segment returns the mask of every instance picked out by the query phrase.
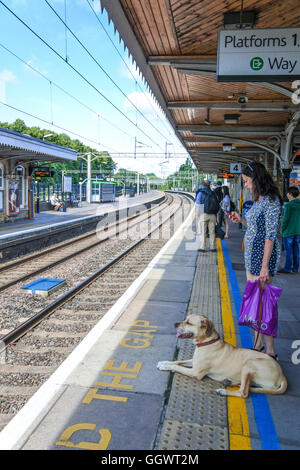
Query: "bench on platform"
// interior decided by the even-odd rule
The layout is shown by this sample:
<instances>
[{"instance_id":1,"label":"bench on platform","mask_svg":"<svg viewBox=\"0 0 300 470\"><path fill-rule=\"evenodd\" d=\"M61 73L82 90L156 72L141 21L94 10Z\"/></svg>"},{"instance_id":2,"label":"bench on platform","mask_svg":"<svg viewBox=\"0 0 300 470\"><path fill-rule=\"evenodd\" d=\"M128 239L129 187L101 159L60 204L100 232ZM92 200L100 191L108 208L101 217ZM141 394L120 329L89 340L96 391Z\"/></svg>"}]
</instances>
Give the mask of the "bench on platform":
<instances>
[{"instance_id":1,"label":"bench on platform","mask_svg":"<svg viewBox=\"0 0 300 470\"><path fill-rule=\"evenodd\" d=\"M70 202L70 207L78 207L79 201L79 200L75 198L71 198L69 202Z\"/></svg>"}]
</instances>

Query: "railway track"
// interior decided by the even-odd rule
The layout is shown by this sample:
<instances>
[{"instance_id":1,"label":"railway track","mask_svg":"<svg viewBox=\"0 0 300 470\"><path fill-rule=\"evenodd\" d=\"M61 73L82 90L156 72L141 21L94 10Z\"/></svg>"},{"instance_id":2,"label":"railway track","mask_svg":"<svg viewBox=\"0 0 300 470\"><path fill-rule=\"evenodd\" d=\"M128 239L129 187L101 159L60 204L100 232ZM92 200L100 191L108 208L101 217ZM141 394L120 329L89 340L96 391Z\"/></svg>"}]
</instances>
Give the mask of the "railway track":
<instances>
[{"instance_id":1,"label":"railway track","mask_svg":"<svg viewBox=\"0 0 300 470\"><path fill-rule=\"evenodd\" d=\"M172 226L170 231L170 218L173 226L175 212L183 211L183 218L190 212L190 204L184 204L176 198L173 202L172 210L154 230L145 232L142 237L113 259L107 262L93 273L33 315L1 338L2 344L5 348L2 352L2 363L0 367L0 429L4 427L71 352L74 348L120 297L145 268L169 238L177 227Z\"/></svg>"},{"instance_id":2,"label":"railway track","mask_svg":"<svg viewBox=\"0 0 300 470\"><path fill-rule=\"evenodd\" d=\"M149 218L152 218L166 207L167 208L172 202L173 197L167 194L166 199L152 209L147 209L141 213L135 214L127 219L115 222L88 233L64 242L59 243L49 248L10 262L0 266L0 292L20 282L28 279L70 259L105 242L115 236L119 235L126 232Z\"/></svg>"}]
</instances>

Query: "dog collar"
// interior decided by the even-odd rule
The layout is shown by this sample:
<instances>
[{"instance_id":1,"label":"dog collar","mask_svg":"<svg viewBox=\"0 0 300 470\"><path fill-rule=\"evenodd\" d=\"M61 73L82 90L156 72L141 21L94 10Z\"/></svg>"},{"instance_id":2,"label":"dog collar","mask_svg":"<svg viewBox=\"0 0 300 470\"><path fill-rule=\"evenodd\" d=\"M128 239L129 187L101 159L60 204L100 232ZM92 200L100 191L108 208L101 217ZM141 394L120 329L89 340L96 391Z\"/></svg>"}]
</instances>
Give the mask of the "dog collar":
<instances>
[{"instance_id":1,"label":"dog collar","mask_svg":"<svg viewBox=\"0 0 300 470\"><path fill-rule=\"evenodd\" d=\"M196 343L196 346L199 347L206 346L212 344L216 342L220 339L220 336L219 336L215 339L211 340L207 342L200 343Z\"/></svg>"}]
</instances>

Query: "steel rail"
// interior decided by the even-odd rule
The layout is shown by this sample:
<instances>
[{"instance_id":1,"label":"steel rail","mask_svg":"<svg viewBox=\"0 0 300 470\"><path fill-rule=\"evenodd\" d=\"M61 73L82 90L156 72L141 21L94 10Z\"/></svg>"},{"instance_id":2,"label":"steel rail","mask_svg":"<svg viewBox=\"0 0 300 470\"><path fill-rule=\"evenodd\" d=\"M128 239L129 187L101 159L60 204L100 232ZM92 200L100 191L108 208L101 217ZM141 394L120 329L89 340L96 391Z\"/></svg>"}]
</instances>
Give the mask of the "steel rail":
<instances>
[{"instance_id":1,"label":"steel rail","mask_svg":"<svg viewBox=\"0 0 300 470\"><path fill-rule=\"evenodd\" d=\"M40 252L36 252L32 254L26 256L21 259L15 260L9 262L4 265L0 265L0 273L4 271L12 268L24 262L32 260L50 253L58 249L66 247L73 244L74 242L78 242L93 236L95 235L94 231L93 229L93 233L90 232L68 240L54 245ZM133 219L142 215L148 212L153 208L149 208L132 216L117 221L115 225L117 226L126 221L133 220ZM107 230L109 226L109 228L113 227L113 223L108 226L106 226L101 229L101 232ZM165 203L166 199L162 200L156 207L160 207L161 205Z\"/></svg>"},{"instance_id":2,"label":"steel rail","mask_svg":"<svg viewBox=\"0 0 300 470\"><path fill-rule=\"evenodd\" d=\"M108 270L131 252L142 243L165 223L166 221L171 219L183 204L183 199L181 199L180 206L172 214L167 217L156 227L149 232L143 237L121 253L78 284L62 295L40 311L35 314L29 319L7 334L0 338L0 342L3 346L2 351L10 344L21 338L21 337L60 307L75 296L82 290L102 275ZM188 196L184 195L188 200L192 199Z\"/></svg>"},{"instance_id":3,"label":"steel rail","mask_svg":"<svg viewBox=\"0 0 300 470\"><path fill-rule=\"evenodd\" d=\"M58 246L57 245L46 250L41 253L36 253L24 259L13 262L9 265L5 265L1 270L0 266L0 275L1 272L29 262L37 258L40 258L54 251L62 249L73 244L95 236L94 230L93 232L68 241ZM25 274L18 278L10 281L0 287L0 292L10 287L19 282L27 280L29 278L66 261L74 256L74 253L68 254L59 259L37 269L31 273ZM120 221L115 224L111 224L102 228L99 232L103 233L115 227L118 227L126 222L131 221L148 213L153 209L151 208ZM76 251L76 256L108 240L109 236L101 240L95 242ZM115 234L118 235L128 229L127 227L122 230L116 230ZM159 207L166 202L166 197L162 202L157 205L155 209ZM133 227L140 222L132 225ZM172 201L166 204L170 205Z\"/></svg>"}]
</instances>

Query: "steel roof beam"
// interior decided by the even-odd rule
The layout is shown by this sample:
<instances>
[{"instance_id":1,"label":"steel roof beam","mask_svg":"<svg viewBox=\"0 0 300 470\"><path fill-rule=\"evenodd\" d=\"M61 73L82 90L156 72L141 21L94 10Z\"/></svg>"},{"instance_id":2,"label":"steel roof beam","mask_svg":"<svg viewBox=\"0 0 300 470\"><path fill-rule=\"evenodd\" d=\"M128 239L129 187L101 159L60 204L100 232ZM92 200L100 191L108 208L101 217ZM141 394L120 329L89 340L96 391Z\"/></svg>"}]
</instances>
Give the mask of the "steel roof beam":
<instances>
[{"instance_id":1,"label":"steel roof beam","mask_svg":"<svg viewBox=\"0 0 300 470\"><path fill-rule=\"evenodd\" d=\"M173 56L149 56L148 61L148 65L156 65L171 66L177 69L178 73L191 74L197 74L207 76L215 76L216 70L217 58L210 56L187 57ZM285 95L291 98L293 93L291 90L281 85L274 83L263 82L259 82L251 83L251 77L249 77L249 83L255 86L262 86L266 88L272 89L272 90Z\"/></svg>"},{"instance_id":2,"label":"steel roof beam","mask_svg":"<svg viewBox=\"0 0 300 470\"><path fill-rule=\"evenodd\" d=\"M179 67L184 65L192 68L194 67L207 66L211 67L212 70L216 70L216 66L217 60L215 56L148 56L147 63L152 66L159 65Z\"/></svg>"},{"instance_id":3,"label":"steel roof beam","mask_svg":"<svg viewBox=\"0 0 300 470\"><path fill-rule=\"evenodd\" d=\"M251 139L246 139L238 137L228 137L225 135L210 135L208 132L205 137L211 137L215 139L221 139L221 141L231 143L233 142L237 142L249 144L262 149L265 151L272 153L279 161L281 163L282 160L279 153L273 148L268 145L264 145L260 142L249 140Z\"/></svg>"},{"instance_id":4,"label":"steel roof beam","mask_svg":"<svg viewBox=\"0 0 300 470\"><path fill-rule=\"evenodd\" d=\"M196 109L225 110L248 111L278 111L295 112L300 109L300 105L294 105L290 102L250 102L244 104L240 104L236 102L182 102L168 102L167 105L168 109Z\"/></svg>"},{"instance_id":5,"label":"steel roof beam","mask_svg":"<svg viewBox=\"0 0 300 470\"><path fill-rule=\"evenodd\" d=\"M229 164L231 162L240 161L238 162L246 163L253 160L254 159L250 157L248 158L242 157L235 155L229 155L230 158L224 158L228 156L227 155L220 153L216 153L213 155L208 155L202 154L200 155L196 154L192 154L192 157L195 158L199 157L199 161L204 161L202 160L208 158L208 161L215 161L220 160ZM220 159L219 157L224 157Z\"/></svg>"},{"instance_id":6,"label":"steel roof beam","mask_svg":"<svg viewBox=\"0 0 300 470\"><path fill-rule=\"evenodd\" d=\"M264 128L260 126L241 126L237 125L217 126L211 126L203 125L205 126L193 125L179 125L175 127L179 132L184 131L189 131L196 135L212 135L217 134L238 136L239 135L272 136L277 135L281 135L284 131L284 127L278 126L269 126ZM300 135L300 132L297 133Z\"/></svg>"},{"instance_id":7,"label":"steel roof beam","mask_svg":"<svg viewBox=\"0 0 300 470\"><path fill-rule=\"evenodd\" d=\"M211 153L213 154L217 152L221 152L228 155L229 154L251 154L249 153L257 154L261 153L261 150L253 148L254 147L247 147L249 148L245 148L235 149L229 152L225 152L221 149L223 148L215 149L208 148L210 149L203 148L205 149L199 148L195 148L195 151L199 152L200 153L204 153L208 154ZM188 149L190 150L188 151L192 151L194 148L192 147ZM186 142L188 142L187 139Z\"/></svg>"}]
</instances>

